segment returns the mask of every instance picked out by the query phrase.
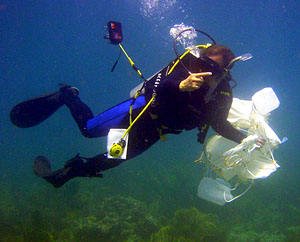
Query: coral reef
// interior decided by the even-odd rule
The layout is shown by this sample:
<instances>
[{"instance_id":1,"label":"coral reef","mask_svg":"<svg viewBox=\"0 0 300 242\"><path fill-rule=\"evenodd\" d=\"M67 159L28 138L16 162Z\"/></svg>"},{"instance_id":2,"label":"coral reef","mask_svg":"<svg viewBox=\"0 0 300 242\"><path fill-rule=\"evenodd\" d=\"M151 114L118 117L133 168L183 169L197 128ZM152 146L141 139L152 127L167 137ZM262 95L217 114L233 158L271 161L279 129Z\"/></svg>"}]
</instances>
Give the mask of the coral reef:
<instances>
[{"instance_id":1,"label":"coral reef","mask_svg":"<svg viewBox=\"0 0 300 242\"><path fill-rule=\"evenodd\" d=\"M156 220L152 215L148 213L146 205L139 201L129 197L128 198L115 196L113 197L109 197L100 202L99 201L98 211L95 215L91 215L83 217L80 217L72 223L75 223L74 233L76 240L81 241L85 238L89 238L90 241L124 241L128 240L133 241L144 241L150 238L151 234L157 230L157 224Z\"/></svg>"},{"instance_id":2,"label":"coral reef","mask_svg":"<svg viewBox=\"0 0 300 242\"><path fill-rule=\"evenodd\" d=\"M281 242L286 241L286 236L282 234L275 234L267 232L258 233L254 231L246 231L248 232L234 234L234 233L229 237L228 241L250 242L264 241L265 242Z\"/></svg>"},{"instance_id":3,"label":"coral reef","mask_svg":"<svg viewBox=\"0 0 300 242\"><path fill-rule=\"evenodd\" d=\"M250 242L264 241L269 242L281 242L286 241L286 237L284 234L274 231L265 231L259 232L245 228L245 226L243 225L236 224L233 228L229 235L227 240L229 241Z\"/></svg>"},{"instance_id":4,"label":"coral reef","mask_svg":"<svg viewBox=\"0 0 300 242\"><path fill-rule=\"evenodd\" d=\"M194 208L188 209L178 209L175 213L174 217L167 225L163 227L156 233L151 236L151 241L192 241L219 241L222 235L216 224L217 220L215 216L208 214L201 213L198 209Z\"/></svg>"},{"instance_id":5,"label":"coral reef","mask_svg":"<svg viewBox=\"0 0 300 242\"><path fill-rule=\"evenodd\" d=\"M45 183L32 183L17 185L10 182L5 178L0 179L0 241L118 241L127 242L140 241L165 242L224 241L281 241L285 242L300 241L300 210L298 193L292 193L294 198L280 196L276 200L269 191L273 184L269 184L266 188L256 188L236 202L228 204L222 207L199 200L195 195L191 185L180 184L182 180L187 180L187 176L180 175L180 169L171 168L176 163L172 163L163 173L156 173L152 176L148 175L146 184L142 184L144 174L139 174L139 186L128 185L122 180L101 180L101 186L99 186L100 179L87 181L83 179L74 180L59 189L55 189ZM123 177L128 183L128 174L124 173ZM114 181L119 190L111 187ZM130 184L137 180L133 176ZM171 169L174 174L168 178ZM173 178L175 173L178 179Z\"/></svg>"},{"instance_id":6,"label":"coral reef","mask_svg":"<svg viewBox=\"0 0 300 242\"><path fill-rule=\"evenodd\" d=\"M146 204L130 197L114 196L99 200L95 203L88 202L84 204L79 201L86 198L83 194L87 195L89 193L85 193L75 196L75 193L64 191L66 196L73 198L76 197L76 201L74 205L70 206L70 198L65 198L60 201L55 199L48 194L44 194L50 199L46 202L42 195L40 198L47 206L42 208L40 201L22 206L17 200L8 195L2 202L0 209L1 214L0 219L0 241L146 241L150 239L152 233L157 232L158 228L157 221L149 212ZM12 219L17 215L19 215L19 219ZM77 209L80 204L82 209Z\"/></svg>"},{"instance_id":7,"label":"coral reef","mask_svg":"<svg viewBox=\"0 0 300 242\"><path fill-rule=\"evenodd\" d=\"M287 229L288 230L287 233L287 241L289 242L300 241L300 225L296 225L298 226L292 226Z\"/></svg>"}]
</instances>

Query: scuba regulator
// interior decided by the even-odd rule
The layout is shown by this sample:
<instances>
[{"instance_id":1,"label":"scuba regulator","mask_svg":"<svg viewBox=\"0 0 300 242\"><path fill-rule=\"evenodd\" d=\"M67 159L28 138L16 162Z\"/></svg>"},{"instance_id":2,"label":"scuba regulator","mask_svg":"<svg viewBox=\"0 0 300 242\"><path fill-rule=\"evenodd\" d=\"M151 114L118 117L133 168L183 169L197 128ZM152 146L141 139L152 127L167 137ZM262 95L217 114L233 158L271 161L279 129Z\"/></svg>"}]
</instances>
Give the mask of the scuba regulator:
<instances>
[{"instance_id":1,"label":"scuba regulator","mask_svg":"<svg viewBox=\"0 0 300 242\"><path fill-rule=\"evenodd\" d=\"M124 148L126 145L126 141L124 139L120 139L118 143L114 143L111 147L109 151L109 155L113 157L120 157L122 155Z\"/></svg>"}]
</instances>

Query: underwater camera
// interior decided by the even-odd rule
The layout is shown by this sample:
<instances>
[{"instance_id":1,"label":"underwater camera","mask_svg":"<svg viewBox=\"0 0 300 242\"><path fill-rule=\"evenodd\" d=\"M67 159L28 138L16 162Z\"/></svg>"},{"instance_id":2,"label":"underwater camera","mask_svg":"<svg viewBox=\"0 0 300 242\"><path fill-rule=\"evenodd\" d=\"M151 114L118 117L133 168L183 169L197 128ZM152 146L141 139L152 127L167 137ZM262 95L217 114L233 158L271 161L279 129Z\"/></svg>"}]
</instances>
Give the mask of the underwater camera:
<instances>
[{"instance_id":1,"label":"underwater camera","mask_svg":"<svg viewBox=\"0 0 300 242\"><path fill-rule=\"evenodd\" d=\"M120 22L110 21L107 23L108 35L104 36L105 39L109 39L111 44L113 44L117 45L123 41L123 38L121 24Z\"/></svg>"}]
</instances>

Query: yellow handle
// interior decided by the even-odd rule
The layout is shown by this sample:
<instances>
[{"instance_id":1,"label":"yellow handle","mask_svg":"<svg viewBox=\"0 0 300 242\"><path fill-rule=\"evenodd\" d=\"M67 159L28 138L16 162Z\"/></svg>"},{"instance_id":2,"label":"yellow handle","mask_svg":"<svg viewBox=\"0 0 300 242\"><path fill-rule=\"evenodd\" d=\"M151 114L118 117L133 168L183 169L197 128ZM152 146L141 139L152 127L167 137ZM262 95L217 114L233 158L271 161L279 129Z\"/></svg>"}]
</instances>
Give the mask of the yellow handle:
<instances>
[{"instance_id":1,"label":"yellow handle","mask_svg":"<svg viewBox=\"0 0 300 242\"><path fill-rule=\"evenodd\" d=\"M130 58L121 44L119 42L119 46L127 58L130 63L130 64L132 67L138 74L144 81L145 79L140 71L135 65L131 58Z\"/></svg>"}]
</instances>

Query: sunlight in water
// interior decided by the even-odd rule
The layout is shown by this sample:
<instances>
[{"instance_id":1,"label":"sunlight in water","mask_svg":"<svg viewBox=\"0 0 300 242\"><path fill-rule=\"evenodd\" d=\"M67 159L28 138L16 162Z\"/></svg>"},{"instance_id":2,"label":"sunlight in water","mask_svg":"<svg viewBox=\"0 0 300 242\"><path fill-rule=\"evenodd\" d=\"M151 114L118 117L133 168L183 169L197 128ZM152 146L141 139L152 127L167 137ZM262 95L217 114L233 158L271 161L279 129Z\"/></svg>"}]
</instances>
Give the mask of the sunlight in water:
<instances>
[{"instance_id":1,"label":"sunlight in water","mask_svg":"<svg viewBox=\"0 0 300 242\"><path fill-rule=\"evenodd\" d=\"M148 17L152 17L157 14L160 15L164 13L178 1L176 0L142 0L140 1L141 5L140 10L143 16ZM163 18L162 16L161 18Z\"/></svg>"}]
</instances>

